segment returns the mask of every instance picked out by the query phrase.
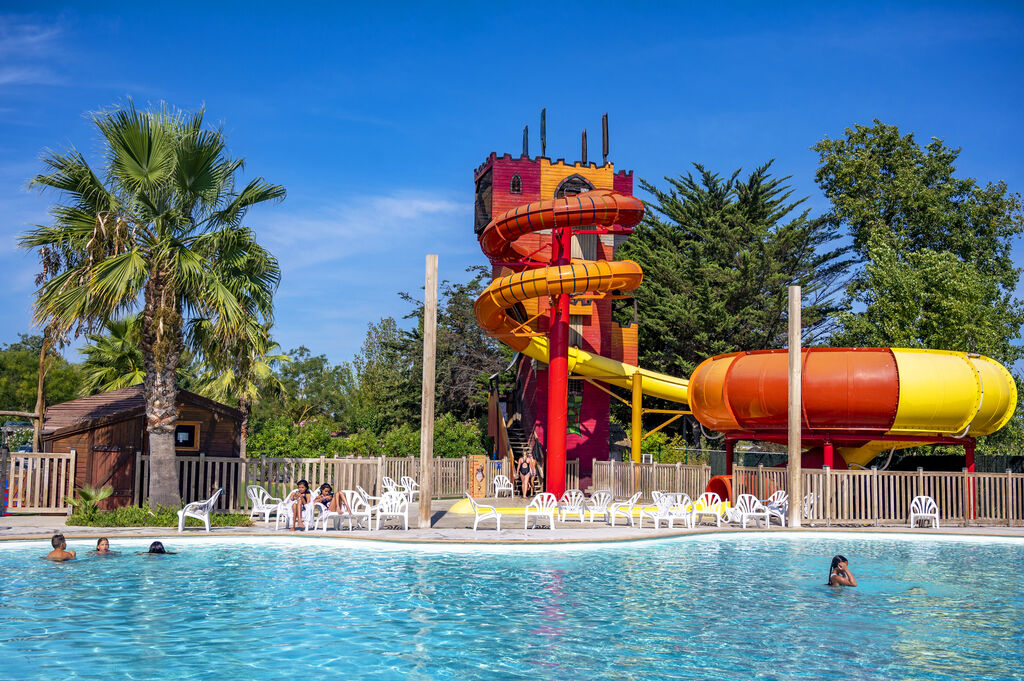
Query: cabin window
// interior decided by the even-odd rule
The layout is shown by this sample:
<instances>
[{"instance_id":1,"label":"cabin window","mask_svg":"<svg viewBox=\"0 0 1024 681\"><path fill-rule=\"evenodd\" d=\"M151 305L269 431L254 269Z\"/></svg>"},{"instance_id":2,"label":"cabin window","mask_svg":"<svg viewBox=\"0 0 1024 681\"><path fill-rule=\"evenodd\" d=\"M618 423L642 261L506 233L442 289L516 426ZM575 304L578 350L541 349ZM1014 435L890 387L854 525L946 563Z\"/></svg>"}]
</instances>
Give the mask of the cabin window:
<instances>
[{"instance_id":1,"label":"cabin window","mask_svg":"<svg viewBox=\"0 0 1024 681\"><path fill-rule=\"evenodd\" d=\"M183 422L179 421L176 427L175 436L175 449L181 451L198 451L200 440L200 424L197 422Z\"/></svg>"}]
</instances>

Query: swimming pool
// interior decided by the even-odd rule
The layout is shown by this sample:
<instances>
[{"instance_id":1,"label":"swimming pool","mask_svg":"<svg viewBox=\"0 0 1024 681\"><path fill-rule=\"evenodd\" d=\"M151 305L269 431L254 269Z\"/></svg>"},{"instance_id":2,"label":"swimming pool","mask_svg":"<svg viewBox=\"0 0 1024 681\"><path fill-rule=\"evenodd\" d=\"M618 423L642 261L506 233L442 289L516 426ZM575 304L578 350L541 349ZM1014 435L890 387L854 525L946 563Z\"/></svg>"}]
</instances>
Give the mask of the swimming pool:
<instances>
[{"instance_id":1,"label":"swimming pool","mask_svg":"<svg viewBox=\"0 0 1024 681\"><path fill-rule=\"evenodd\" d=\"M164 543L180 555L156 557L129 555L55 565L39 559L45 542L0 544L0 664L5 678L241 678L482 679L846 678L963 679L1024 677L1024 587L1018 574L1024 561L1024 542L1009 540L929 540L842 534L753 533L708 535L661 541L602 545L413 547L299 538L167 538ZM832 554L845 553L862 586L854 590L824 587ZM143 550L149 540L115 540L113 549ZM95 542L71 541L81 557Z\"/></svg>"}]
</instances>

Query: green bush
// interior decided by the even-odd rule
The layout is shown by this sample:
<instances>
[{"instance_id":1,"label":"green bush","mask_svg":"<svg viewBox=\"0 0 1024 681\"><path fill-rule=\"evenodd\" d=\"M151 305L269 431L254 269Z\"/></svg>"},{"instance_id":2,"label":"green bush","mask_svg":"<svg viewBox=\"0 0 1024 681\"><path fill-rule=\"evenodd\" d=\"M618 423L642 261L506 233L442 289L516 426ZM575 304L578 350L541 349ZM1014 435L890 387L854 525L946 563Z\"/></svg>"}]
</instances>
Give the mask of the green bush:
<instances>
[{"instance_id":1,"label":"green bush","mask_svg":"<svg viewBox=\"0 0 1024 681\"><path fill-rule=\"evenodd\" d=\"M109 511L98 511L90 518L77 511L68 516L66 525L71 526L114 527L178 527L177 507L161 507L154 511L146 507L126 506ZM224 527L248 527L252 525L251 519L245 514L215 514L210 515L211 526ZM186 518L186 527L204 527L203 522L193 518Z\"/></svg>"},{"instance_id":2,"label":"green bush","mask_svg":"<svg viewBox=\"0 0 1024 681\"><path fill-rule=\"evenodd\" d=\"M434 445L434 456L445 458L455 458L477 454L486 454L479 427L473 422L460 422L450 413L446 413L436 420L435 424Z\"/></svg>"}]
</instances>

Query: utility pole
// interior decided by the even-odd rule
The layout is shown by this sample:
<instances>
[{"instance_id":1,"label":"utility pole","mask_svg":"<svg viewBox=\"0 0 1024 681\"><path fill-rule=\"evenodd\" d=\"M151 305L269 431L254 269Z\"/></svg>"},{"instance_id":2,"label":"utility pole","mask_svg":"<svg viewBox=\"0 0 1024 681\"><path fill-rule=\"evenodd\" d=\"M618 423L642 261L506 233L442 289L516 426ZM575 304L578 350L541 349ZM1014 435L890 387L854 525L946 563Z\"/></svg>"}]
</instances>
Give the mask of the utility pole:
<instances>
[{"instance_id":1,"label":"utility pole","mask_svg":"<svg viewBox=\"0 0 1024 681\"><path fill-rule=\"evenodd\" d=\"M436 338L437 313L438 254L427 254L426 261L424 312L422 390L421 394L420 475L419 528L426 529L431 527L431 518L434 474L433 469Z\"/></svg>"},{"instance_id":2,"label":"utility pole","mask_svg":"<svg viewBox=\"0 0 1024 681\"><path fill-rule=\"evenodd\" d=\"M802 393L801 310L802 306L800 286L788 286L788 314L789 318L788 333L788 459L789 493L788 522L790 527L800 527L802 518L801 462L802 448L801 444L802 406Z\"/></svg>"}]
</instances>

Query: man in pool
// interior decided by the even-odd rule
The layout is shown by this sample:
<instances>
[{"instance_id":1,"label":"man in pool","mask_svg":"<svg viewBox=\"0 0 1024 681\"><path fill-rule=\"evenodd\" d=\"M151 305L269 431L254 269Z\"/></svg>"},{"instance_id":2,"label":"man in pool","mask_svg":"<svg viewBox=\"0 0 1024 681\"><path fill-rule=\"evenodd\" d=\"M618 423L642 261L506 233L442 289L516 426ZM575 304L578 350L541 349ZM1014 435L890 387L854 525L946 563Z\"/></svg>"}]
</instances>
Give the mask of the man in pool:
<instances>
[{"instance_id":1,"label":"man in pool","mask_svg":"<svg viewBox=\"0 0 1024 681\"><path fill-rule=\"evenodd\" d=\"M847 558L841 555L837 555L832 558L828 585L833 586L846 586L857 587L857 581L850 570Z\"/></svg>"},{"instance_id":2,"label":"man in pool","mask_svg":"<svg viewBox=\"0 0 1024 681\"><path fill-rule=\"evenodd\" d=\"M58 533L53 535L51 539L51 544L53 549L45 558L52 561L61 562L76 559L76 551L68 551L64 535Z\"/></svg>"}]
</instances>

